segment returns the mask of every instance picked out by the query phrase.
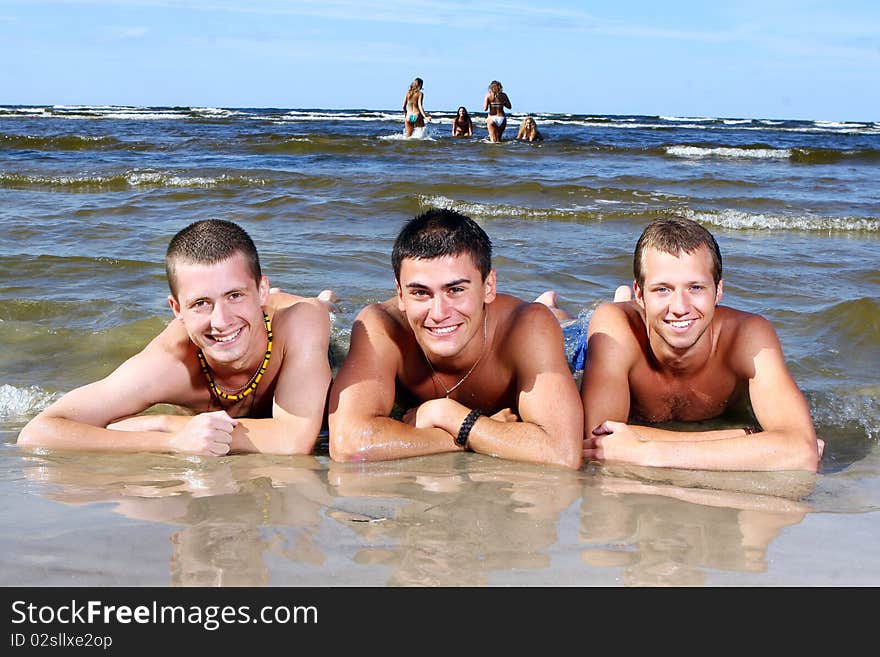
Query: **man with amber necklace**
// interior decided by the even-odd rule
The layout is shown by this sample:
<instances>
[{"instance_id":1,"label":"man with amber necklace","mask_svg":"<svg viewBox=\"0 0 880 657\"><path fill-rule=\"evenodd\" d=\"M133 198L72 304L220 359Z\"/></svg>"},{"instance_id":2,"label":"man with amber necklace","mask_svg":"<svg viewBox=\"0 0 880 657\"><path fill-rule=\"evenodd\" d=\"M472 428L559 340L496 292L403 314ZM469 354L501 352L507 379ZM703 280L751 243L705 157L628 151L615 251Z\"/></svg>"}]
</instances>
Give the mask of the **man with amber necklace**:
<instances>
[{"instance_id":1,"label":"man with amber necklace","mask_svg":"<svg viewBox=\"0 0 880 657\"><path fill-rule=\"evenodd\" d=\"M582 460L583 414L578 392L565 357L561 329L552 312L543 303L530 303L496 292L496 274L491 265L491 243L485 232L470 218L451 210L432 209L410 220L399 233L393 249L392 262L397 285L396 297L364 307L354 322L349 351L331 390L329 411L330 455L336 461L384 460L466 450L508 459L578 469Z\"/></svg>"},{"instance_id":2,"label":"man with amber necklace","mask_svg":"<svg viewBox=\"0 0 880 657\"><path fill-rule=\"evenodd\" d=\"M166 255L166 270L170 291L168 300L175 319L141 351L126 361L105 378L70 391L31 420L20 433L17 444L25 447L140 452L177 452L218 456L233 452L260 452L280 454L305 454L311 452L321 427L331 375L328 353L330 327L328 306L333 300L332 291L323 291L319 297L306 299L292 295L270 295L269 281L261 272L257 251L249 235L236 224L220 220L205 220L184 228L171 240ZM190 414L183 415L140 414L157 404L174 404Z\"/></svg>"}]
</instances>

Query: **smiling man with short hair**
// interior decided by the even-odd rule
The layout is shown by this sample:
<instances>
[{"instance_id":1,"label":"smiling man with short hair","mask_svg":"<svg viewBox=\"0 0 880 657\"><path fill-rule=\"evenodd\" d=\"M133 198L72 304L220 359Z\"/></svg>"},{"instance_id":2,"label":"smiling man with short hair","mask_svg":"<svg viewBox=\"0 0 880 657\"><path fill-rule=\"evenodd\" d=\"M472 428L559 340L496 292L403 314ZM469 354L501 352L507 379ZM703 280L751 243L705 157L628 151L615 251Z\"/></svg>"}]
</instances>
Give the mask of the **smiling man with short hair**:
<instances>
[{"instance_id":1,"label":"smiling man with short hair","mask_svg":"<svg viewBox=\"0 0 880 657\"><path fill-rule=\"evenodd\" d=\"M777 334L768 320L761 316L719 305L723 294L722 263L719 247L710 232L696 222L680 217L654 219L640 236L634 254L634 300L600 304L590 319L581 393L585 411L584 459L598 461L618 461L650 466L713 470L816 470L824 443L817 439L806 400L788 371ZM695 422L735 413L750 413L749 404L761 428L747 425L731 429L685 431L656 428L653 424L665 422Z\"/></svg>"},{"instance_id":2,"label":"smiling man with short hair","mask_svg":"<svg viewBox=\"0 0 880 657\"><path fill-rule=\"evenodd\" d=\"M284 294L279 305L271 299L268 278L262 274L256 249L248 234L235 223L208 219L185 227L171 240L165 258L170 293L168 300L175 318L155 339L104 379L70 391L31 420L20 433L17 444L26 447L128 451L177 452L212 455L240 452L302 454L311 452L322 425L331 372L328 356L330 325L326 301L333 298L328 290L314 300ZM193 415L138 414L161 402L182 407Z\"/></svg>"},{"instance_id":3,"label":"smiling man with short hair","mask_svg":"<svg viewBox=\"0 0 880 657\"><path fill-rule=\"evenodd\" d=\"M582 409L565 357L559 323L545 305L525 302L496 292L496 273L491 266L491 243L485 232L471 219L455 211L434 209L409 220L397 237L392 256L398 294L382 303L371 304L360 312L353 327L349 352L331 391L329 422L331 458L342 461L384 460L446 452L469 450L508 459L577 468L581 465ZM405 412L398 418L392 417L395 406Z\"/></svg>"}]
</instances>

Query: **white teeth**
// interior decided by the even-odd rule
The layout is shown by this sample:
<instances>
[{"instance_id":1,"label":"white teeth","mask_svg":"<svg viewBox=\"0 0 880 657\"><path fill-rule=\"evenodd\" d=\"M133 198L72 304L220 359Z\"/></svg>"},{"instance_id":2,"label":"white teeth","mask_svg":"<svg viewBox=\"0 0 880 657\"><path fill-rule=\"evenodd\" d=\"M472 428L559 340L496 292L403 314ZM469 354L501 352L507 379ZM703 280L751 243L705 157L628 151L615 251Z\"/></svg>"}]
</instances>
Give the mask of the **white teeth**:
<instances>
[{"instance_id":1,"label":"white teeth","mask_svg":"<svg viewBox=\"0 0 880 657\"><path fill-rule=\"evenodd\" d=\"M235 339L240 333L241 328L234 333L228 336L223 337L221 336L211 336L216 342L223 343L229 342Z\"/></svg>"},{"instance_id":2,"label":"white teeth","mask_svg":"<svg viewBox=\"0 0 880 657\"><path fill-rule=\"evenodd\" d=\"M456 328L456 326L450 326L448 327L432 327L427 329L433 333L444 335L453 332Z\"/></svg>"},{"instance_id":3,"label":"white teeth","mask_svg":"<svg viewBox=\"0 0 880 657\"><path fill-rule=\"evenodd\" d=\"M673 327L678 328L685 328L691 324L693 320L686 320L682 321L671 321L670 323Z\"/></svg>"}]
</instances>

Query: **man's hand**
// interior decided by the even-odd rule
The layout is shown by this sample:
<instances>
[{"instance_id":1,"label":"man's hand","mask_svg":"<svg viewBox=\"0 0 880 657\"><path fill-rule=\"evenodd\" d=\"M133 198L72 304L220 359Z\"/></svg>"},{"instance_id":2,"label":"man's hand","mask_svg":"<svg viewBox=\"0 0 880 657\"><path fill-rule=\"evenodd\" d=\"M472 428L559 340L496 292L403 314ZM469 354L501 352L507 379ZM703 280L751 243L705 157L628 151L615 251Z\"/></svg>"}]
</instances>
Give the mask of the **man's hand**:
<instances>
[{"instance_id":1,"label":"man's hand","mask_svg":"<svg viewBox=\"0 0 880 657\"><path fill-rule=\"evenodd\" d=\"M417 428L432 428L440 426L440 418L445 409L449 405L449 400L445 398L427 400L417 407L407 410L402 419L403 422Z\"/></svg>"},{"instance_id":2,"label":"man's hand","mask_svg":"<svg viewBox=\"0 0 880 657\"><path fill-rule=\"evenodd\" d=\"M510 408L505 408L490 416L490 419L500 422L519 422L520 420L519 416Z\"/></svg>"},{"instance_id":3,"label":"man's hand","mask_svg":"<svg viewBox=\"0 0 880 657\"><path fill-rule=\"evenodd\" d=\"M584 440L583 454L585 461L616 461L620 460L638 464L648 465L639 458L640 449L648 440L634 431L625 423L607 420L592 430L592 435Z\"/></svg>"},{"instance_id":4,"label":"man's hand","mask_svg":"<svg viewBox=\"0 0 880 657\"><path fill-rule=\"evenodd\" d=\"M239 422L229 416L226 412L221 410L197 415L187 422L183 429L171 439L170 444L173 451L187 453L221 456L229 452L232 439L232 432Z\"/></svg>"}]
</instances>

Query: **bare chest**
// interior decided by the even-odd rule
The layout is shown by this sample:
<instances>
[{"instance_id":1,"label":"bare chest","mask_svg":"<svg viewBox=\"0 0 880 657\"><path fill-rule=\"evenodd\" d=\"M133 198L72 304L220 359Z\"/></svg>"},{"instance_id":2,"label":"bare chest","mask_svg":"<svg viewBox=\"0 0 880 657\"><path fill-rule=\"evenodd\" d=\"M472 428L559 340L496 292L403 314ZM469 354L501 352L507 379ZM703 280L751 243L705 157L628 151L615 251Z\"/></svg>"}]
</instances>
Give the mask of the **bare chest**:
<instances>
[{"instance_id":1,"label":"bare chest","mask_svg":"<svg viewBox=\"0 0 880 657\"><path fill-rule=\"evenodd\" d=\"M457 401L470 408L478 408L490 415L504 408L516 409L516 384L511 373L502 368L496 367L490 361L479 365L465 380L461 381L462 376L440 372L434 373L426 365L413 367L407 372L398 376L397 385L397 403L410 409L428 400L448 397Z\"/></svg>"},{"instance_id":2,"label":"bare chest","mask_svg":"<svg viewBox=\"0 0 880 657\"><path fill-rule=\"evenodd\" d=\"M631 374L630 381L631 400L630 418L651 422L678 421L696 421L719 417L743 399L746 387L731 373L708 369L693 375L674 375L654 370L646 365Z\"/></svg>"}]
</instances>

